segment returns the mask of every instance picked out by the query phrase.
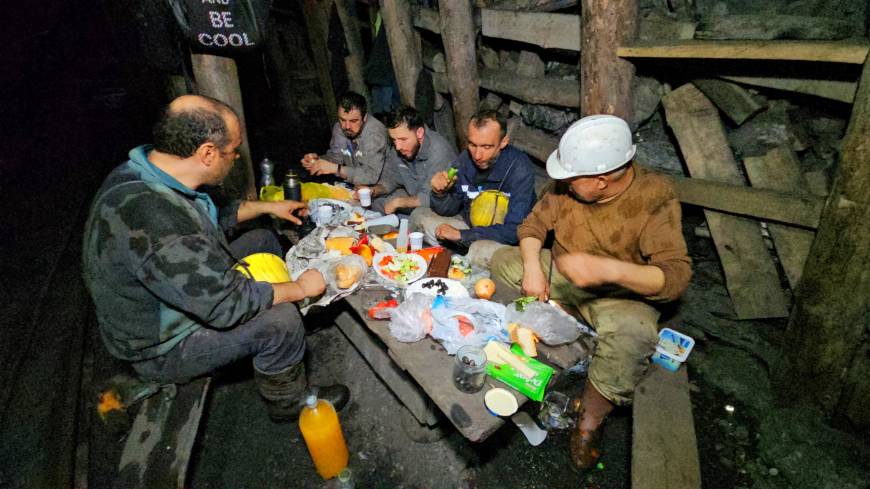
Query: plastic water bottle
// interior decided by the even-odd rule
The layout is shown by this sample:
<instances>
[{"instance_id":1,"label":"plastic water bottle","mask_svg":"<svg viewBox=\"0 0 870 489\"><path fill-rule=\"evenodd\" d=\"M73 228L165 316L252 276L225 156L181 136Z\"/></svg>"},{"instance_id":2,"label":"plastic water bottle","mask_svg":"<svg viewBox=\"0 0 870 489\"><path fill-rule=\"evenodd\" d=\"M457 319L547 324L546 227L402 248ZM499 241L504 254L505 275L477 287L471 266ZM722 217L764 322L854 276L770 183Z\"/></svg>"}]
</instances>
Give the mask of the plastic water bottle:
<instances>
[{"instance_id":1,"label":"plastic water bottle","mask_svg":"<svg viewBox=\"0 0 870 489\"><path fill-rule=\"evenodd\" d=\"M401 219L396 243L396 250L399 254L408 252L408 219Z\"/></svg>"},{"instance_id":2,"label":"plastic water bottle","mask_svg":"<svg viewBox=\"0 0 870 489\"><path fill-rule=\"evenodd\" d=\"M275 181L273 176L274 168L274 164L266 157L260 162L261 178L261 187L271 186L275 185Z\"/></svg>"},{"instance_id":3,"label":"plastic water bottle","mask_svg":"<svg viewBox=\"0 0 870 489\"><path fill-rule=\"evenodd\" d=\"M315 395L311 395L306 398L306 404L301 413L299 420L300 429L318 474L325 479L330 479L340 474L348 465L349 454L337 414L331 403L323 399L318 399Z\"/></svg>"}]
</instances>

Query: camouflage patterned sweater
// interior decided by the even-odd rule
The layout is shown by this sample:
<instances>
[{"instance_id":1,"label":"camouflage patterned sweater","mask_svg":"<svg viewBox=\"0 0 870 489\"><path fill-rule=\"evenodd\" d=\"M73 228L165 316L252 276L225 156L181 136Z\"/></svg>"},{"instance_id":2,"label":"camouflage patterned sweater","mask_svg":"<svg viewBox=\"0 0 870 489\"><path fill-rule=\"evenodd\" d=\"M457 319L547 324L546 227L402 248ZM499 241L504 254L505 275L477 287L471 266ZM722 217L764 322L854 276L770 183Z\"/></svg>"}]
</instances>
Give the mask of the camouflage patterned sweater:
<instances>
[{"instance_id":1,"label":"camouflage patterned sweater","mask_svg":"<svg viewBox=\"0 0 870 489\"><path fill-rule=\"evenodd\" d=\"M237 224L238 202L219 211L208 195L188 188L148 161L149 146L141 146L129 151L130 160L117 167L107 178L95 197L85 229L83 251L84 278L95 304L101 334L110 352L118 358L134 362L164 355L191 333L204 326L219 329L232 328L272 306L273 294L270 284L248 280L240 273L232 270L235 260L230 253L224 232Z\"/></svg>"}]
</instances>

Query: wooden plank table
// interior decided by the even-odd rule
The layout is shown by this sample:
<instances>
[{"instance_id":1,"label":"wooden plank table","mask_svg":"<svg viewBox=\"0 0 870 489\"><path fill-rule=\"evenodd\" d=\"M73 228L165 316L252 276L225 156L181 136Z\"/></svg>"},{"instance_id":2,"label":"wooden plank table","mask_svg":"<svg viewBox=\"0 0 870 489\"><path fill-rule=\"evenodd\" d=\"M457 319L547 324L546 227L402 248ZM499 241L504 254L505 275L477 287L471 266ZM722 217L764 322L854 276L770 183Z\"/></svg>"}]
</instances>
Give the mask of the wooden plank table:
<instances>
[{"instance_id":1,"label":"wooden plank table","mask_svg":"<svg viewBox=\"0 0 870 489\"><path fill-rule=\"evenodd\" d=\"M388 321L372 321L366 316L359 293L345 298L346 308L336 319L336 324L360 352L379 376L421 424L433 426L437 421L427 399L444 414L463 436L474 442L483 441L504 424L504 419L490 414L484 404L484 395L491 387L504 387L512 392L522 406L528 399L513 389L491 378L486 379L486 384L480 392L472 394L464 393L455 388L452 379L454 360L439 343L429 337L415 343L401 343L390 334ZM585 356L585 349L578 342L568 345L552 348L541 345L538 359L552 365L557 369L572 365ZM369 334L374 334L378 344L374 346Z\"/></svg>"}]
</instances>

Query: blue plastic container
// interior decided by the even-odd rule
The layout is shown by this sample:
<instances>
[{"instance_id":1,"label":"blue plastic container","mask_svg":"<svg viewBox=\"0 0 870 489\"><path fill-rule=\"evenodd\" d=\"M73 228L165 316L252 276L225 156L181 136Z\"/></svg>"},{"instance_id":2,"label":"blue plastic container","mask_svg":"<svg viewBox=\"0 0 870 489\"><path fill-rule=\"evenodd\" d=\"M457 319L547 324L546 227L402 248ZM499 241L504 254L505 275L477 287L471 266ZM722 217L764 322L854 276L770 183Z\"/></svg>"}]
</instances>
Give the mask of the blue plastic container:
<instances>
[{"instance_id":1,"label":"blue plastic container","mask_svg":"<svg viewBox=\"0 0 870 489\"><path fill-rule=\"evenodd\" d=\"M695 343L694 339L684 334L678 332L669 328L663 328L659 333L659 342L656 347L656 352L652 357L652 361L666 369L673 372L677 371L682 363L686 360L693 348Z\"/></svg>"}]
</instances>

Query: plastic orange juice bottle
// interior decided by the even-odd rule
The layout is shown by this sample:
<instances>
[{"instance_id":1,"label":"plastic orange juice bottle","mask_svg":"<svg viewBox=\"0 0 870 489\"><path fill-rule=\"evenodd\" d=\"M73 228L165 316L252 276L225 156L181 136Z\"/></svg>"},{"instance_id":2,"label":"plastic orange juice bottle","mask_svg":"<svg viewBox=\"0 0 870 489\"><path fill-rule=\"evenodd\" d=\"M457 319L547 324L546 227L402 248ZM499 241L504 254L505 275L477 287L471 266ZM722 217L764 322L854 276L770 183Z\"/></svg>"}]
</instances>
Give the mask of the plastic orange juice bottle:
<instances>
[{"instance_id":1,"label":"plastic orange juice bottle","mask_svg":"<svg viewBox=\"0 0 870 489\"><path fill-rule=\"evenodd\" d=\"M300 429L318 474L325 479L330 479L338 475L348 464L348 451L337 414L331 403L322 399L318 399L315 395L311 395L306 398L306 404L301 413L299 420Z\"/></svg>"}]
</instances>

